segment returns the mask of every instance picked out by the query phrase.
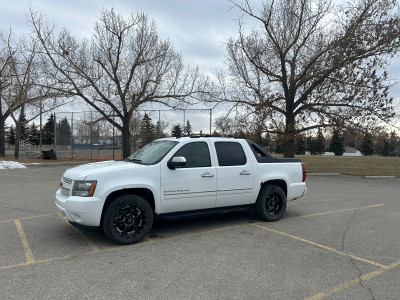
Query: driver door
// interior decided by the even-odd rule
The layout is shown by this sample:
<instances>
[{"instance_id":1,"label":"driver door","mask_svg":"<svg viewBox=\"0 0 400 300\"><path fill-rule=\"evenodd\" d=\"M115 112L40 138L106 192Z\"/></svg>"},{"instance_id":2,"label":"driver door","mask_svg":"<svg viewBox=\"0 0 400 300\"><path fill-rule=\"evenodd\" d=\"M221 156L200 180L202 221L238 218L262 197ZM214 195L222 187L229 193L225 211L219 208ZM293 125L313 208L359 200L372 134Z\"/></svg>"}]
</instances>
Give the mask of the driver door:
<instances>
[{"instance_id":1,"label":"driver door","mask_svg":"<svg viewBox=\"0 0 400 300\"><path fill-rule=\"evenodd\" d=\"M214 208L216 201L216 173L215 168L212 164L208 142L203 141L199 142L190 142L182 146L172 157L184 157L186 160L186 166L178 167L174 170L169 169L166 164L161 166L161 194L163 199L162 204L162 213L166 213L210 208Z\"/></svg>"}]
</instances>

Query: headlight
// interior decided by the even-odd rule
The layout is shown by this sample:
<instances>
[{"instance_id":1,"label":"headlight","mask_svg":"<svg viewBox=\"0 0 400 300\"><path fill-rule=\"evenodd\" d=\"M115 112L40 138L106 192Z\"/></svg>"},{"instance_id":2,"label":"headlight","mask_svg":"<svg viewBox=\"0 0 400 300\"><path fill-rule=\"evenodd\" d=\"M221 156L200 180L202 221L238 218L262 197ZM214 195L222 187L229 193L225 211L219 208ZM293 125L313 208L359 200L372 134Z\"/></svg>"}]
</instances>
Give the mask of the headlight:
<instances>
[{"instance_id":1,"label":"headlight","mask_svg":"<svg viewBox=\"0 0 400 300\"><path fill-rule=\"evenodd\" d=\"M72 196L90 197L93 196L94 192L96 187L97 181L75 181L73 187L72 192Z\"/></svg>"}]
</instances>

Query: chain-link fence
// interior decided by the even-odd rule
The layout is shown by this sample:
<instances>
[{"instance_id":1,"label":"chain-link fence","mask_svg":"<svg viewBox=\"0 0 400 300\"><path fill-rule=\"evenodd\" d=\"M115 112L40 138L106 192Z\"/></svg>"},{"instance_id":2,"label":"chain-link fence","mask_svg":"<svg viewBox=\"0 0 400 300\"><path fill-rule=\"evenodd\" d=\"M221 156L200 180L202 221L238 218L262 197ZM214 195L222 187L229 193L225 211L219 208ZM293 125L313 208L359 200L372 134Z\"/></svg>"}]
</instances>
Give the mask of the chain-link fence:
<instances>
[{"instance_id":1,"label":"chain-link fence","mask_svg":"<svg viewBox=\"0 0 400 300\"><path fill-rule=\"evenodd\" d=\"M105 160L110 159L117 160L122 159L122 136L120 130L108 120L96 112L58 112L47 116L47 122L43 127L43 137L42 148L50 148L53 146L58 159L95 160ZM130 123L131 141L131 150L133 152L142 147L146 140L143 135L143 125L146 114L153 127L154 132L150 139L172 135L173 127L179 125L184 134L185 127L192 134L211 134L212 126L212 109L197 109L175 110L169 110L153 110L139 111L135 113ZM46 135L52 135L45 130L49 130L51 126L45 126L49 123L53 123L53 140L48 139ZM111 116L110 119L120 125L120 121L116 116Z\"/></svg>"}]
</instances>

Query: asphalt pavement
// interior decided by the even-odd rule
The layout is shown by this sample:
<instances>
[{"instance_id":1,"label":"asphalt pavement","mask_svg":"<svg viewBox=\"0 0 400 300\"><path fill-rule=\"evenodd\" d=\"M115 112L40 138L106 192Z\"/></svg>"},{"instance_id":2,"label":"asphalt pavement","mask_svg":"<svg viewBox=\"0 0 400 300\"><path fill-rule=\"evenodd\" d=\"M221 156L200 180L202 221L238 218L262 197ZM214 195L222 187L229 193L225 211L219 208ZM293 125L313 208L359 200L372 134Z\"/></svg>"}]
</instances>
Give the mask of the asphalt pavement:
<instances>
[{"instance_id":1,"label":"asphalt pavement","mask_svg":"<svg viewBox=\"0 0 400 300\"><path fill-rule=\"evenodd\" d=\"M138 244L127 246L118 246L110 242L102 232L82 232L65 222L57 213L54 203L54 195L66 166L47 167L9 170L0 170L0 299L242 299L399 299L400 257L400 179L392 178L373 179L345 176L311 176L307 179L309 191L305 197L288 203L287 212L282 220L272 223L260 222L251 211L208 217L156 223L148 238Z\"/></svg>"}]
</instances>

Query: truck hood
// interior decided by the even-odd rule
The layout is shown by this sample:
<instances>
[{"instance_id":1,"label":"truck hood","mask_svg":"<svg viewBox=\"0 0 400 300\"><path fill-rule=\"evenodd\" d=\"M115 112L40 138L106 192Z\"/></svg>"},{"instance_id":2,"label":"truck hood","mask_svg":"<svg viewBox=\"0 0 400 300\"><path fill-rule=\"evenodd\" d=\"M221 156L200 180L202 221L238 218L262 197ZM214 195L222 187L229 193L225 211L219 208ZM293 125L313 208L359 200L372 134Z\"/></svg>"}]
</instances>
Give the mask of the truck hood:
<instances>
[{"instance_id":1,"label":"truck hood","mask_svg":"<svg viewBox=\"0 0 400 300\"><path fill-rule=\"evenodd\" d=\"M87 176L98 175L107 173L111 173L114 171L119 171L127 169L138 169L146 168L146 166L131 162L120 161L116 161L110 160L112 161L106 161L86 164L80 165L69 169L65 172L63 176L75 180L84 180Z\"/></svg>"}]
</instances>

